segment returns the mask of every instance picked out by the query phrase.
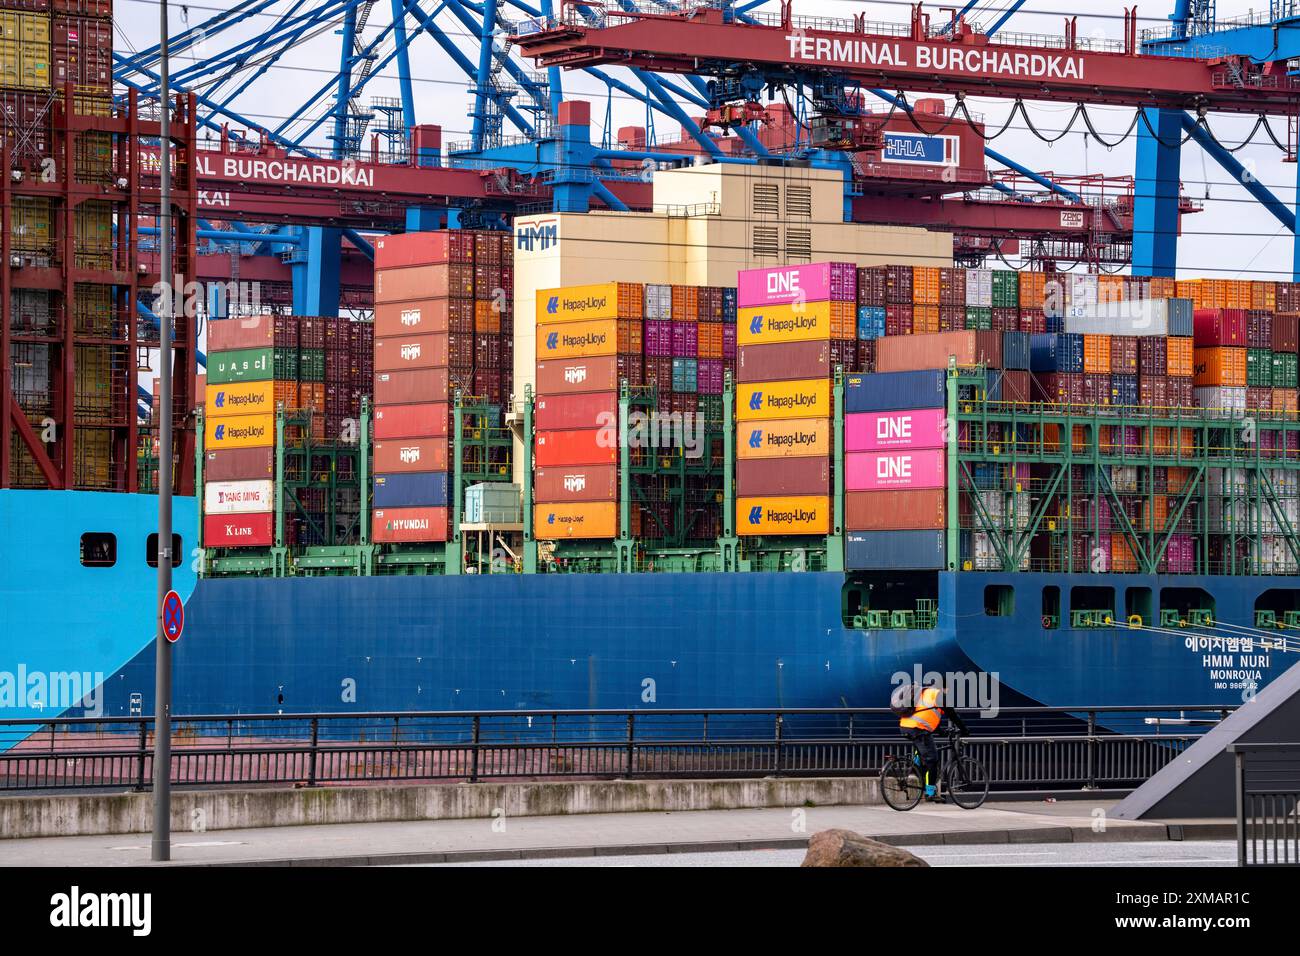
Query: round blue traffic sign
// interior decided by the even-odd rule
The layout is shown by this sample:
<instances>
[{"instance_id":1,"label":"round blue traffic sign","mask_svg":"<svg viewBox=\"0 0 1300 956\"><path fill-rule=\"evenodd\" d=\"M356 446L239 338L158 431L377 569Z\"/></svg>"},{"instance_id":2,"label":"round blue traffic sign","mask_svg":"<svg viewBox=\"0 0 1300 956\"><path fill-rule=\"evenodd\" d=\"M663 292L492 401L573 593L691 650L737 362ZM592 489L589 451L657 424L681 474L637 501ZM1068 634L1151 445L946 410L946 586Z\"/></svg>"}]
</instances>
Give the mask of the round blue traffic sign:
<instances>
[{"instance_id":1,"label":"round blue traffic sign","mask_svg":"<svg viewBox=\"0 0 1300 956\"><path fill-rule=\"evenodd\" d=\"M168 642L174 643L180 639L184 629L184 608L182 600L176 591L172 590L165 595L162 606L162 616L163 632Z\"/></svg>"}]
</instances>

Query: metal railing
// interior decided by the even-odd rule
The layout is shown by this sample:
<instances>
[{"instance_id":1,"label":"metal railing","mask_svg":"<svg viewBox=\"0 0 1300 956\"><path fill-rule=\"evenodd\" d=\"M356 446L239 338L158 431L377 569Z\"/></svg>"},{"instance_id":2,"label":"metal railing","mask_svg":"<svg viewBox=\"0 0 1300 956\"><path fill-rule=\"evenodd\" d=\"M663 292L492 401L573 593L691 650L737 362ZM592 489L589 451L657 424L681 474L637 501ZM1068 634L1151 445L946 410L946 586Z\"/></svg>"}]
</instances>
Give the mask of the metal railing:
<instances>
[{"instance_id":1,"label":"metal railing","mask_svg":"<svg viewBox=\"0 0 1300 956\"><path fill-rule=\"evenodd\" d=\"M1270 744L1231 744L1226 750L1234 755L1237 819L1238 866L1300 866L1300 743L1274 743Z\"/></svg>"},{"instance_id":2,"label":"metal railing","mask_svg":"<svg viewBox=\"0 0 1300 956\"><path fill-rule=\"evenodd\" d=\"M888 709L838 709L428 712L337 714L175 716L171 777L177 786L266 785L325 785L535 778L834 776L876 774L886 758L909 748ZM988 765L993 785L1001 789L1126 789L1140 784L1193 743L1205 727L1225 717L1230 708L1206 705L1178 707L1007 708L985 719L971 715L970 753ZM152 717L111 717L0 721L0 792L123 788L147 790L152 774Z\"/></svg>"}]
</instances>

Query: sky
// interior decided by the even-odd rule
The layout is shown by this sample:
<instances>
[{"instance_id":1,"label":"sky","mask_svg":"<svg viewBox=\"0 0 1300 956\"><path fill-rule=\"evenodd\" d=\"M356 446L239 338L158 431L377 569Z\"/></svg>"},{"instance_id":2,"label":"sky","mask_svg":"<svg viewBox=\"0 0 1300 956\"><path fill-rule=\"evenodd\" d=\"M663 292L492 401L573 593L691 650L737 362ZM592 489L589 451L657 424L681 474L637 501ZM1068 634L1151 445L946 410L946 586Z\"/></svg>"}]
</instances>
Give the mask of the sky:
<instances>
[{"instance_id":1,"label":"sky","mask_svg":"<svg viewBox=\"0 0 1300 956\"><path fill-rule=\"evenodd\" d=\"M1179 250L1179 275L1185 277L1243 278L1291 278L1292 235L1199 147L1188 143L1182 150L1183 190L1206 206L1204 212L1186 218ZM329 88L339 60L337 21L314 34L301 36L275 64L231 101L230 108L254 124L276 127L310 96ZM1038 139L1019 118L993 146L1031 168L1067 174L1132 174L1136 136L1109 149L1077 127L1053 146ZM445 143L469 138L469 82L447 53L428 36L419 36L410 46L418 122L442 124ZM1061 35L1066 17L1077 15L1079 35L1121 41L1125 2L1098 0L1074 8L1060 0L1031 0L1002 29L1019 33ZM1235 155L1280 199L1289 204L1295 200L1296 165L1282 162L1280 152L1262 131ZM159 29L159 0L115 0L115 40L117 51L127 53L155 44ZM622 93L608 99L604 86L588 76L565 74L565 96L592 98L594 122L602 123L608 106L615 126L645 124L645 107ZM849 17L865 11L868 21L907 22L911 5L903 0L863 3L846 0L795 0L795 15ZM273 24L274 16L264 15L223 31L209 31L207 40L174 60L174 75ZM225 0L200 0L196 3L171 5L172 34L198 26L235 5ZM1098 132L1108 139L1118 138L1132 123L1131 109L1091 106L1088 111ZM469 60L477 62L478 39L465 24L444 10L435 21ZM1058 130L1074 110L1070 104L1026 103L1033 125L1041 131ZM1250 134L1255 119L1211 115L1212 128L1220 141L1234 147ZM1006 101L970 98L970 111L983 113L990 128L1000 128L1011 108ZM397 96L396 70L391 64L370 81L363 96ZM391 0L377 0L362 36L370 40L391 23ZM1173 0L1142 5L1140 28L1161 29ZM1220 21L1268 6L1262 0L1217 0ZM990 26L1012 0L994 0L976 7L973 20ZM324 152L330 148L327 122L306 138L305 144ZM661 115L654 122L659 138L676 138L680 129ZM313 121L329 109L327 96L305 114ZM1277 116L1271 121L1278 140L1286 141L1286 120ZM213 94L223 98L238 89L238 78ZM271 10L274 15L290 9L295 0L279 0ZM759 11L779 12L778 0L772 0ZM926 7L936 19L946 17L938 5ZM423 10L442 9L432 0L422 0ZM525 14L507 7L507 17L522 18ZM304 8L327 0L299 0ZM302 123L290 129L296 137L306 129Z\"/></svg>"}]
</instances>

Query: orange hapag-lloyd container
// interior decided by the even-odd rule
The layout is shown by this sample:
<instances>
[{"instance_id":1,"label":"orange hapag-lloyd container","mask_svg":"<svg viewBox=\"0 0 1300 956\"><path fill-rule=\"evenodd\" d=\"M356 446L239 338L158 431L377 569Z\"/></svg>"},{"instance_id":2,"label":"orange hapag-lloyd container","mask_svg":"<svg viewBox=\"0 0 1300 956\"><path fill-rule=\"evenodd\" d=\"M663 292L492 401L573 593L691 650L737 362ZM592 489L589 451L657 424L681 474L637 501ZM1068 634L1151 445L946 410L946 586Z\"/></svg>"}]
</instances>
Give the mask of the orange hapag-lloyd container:
<instances>
[{"instance_id":1,"label":"orange hapag-lloyd container","mask_svg":"<svg viewBox=\"0 0 1300 956\"><path fill-rule=\"evenodd\" d=\"M534 537L539 540L578 539L608 539L616 537L618 532L618 502L610 501L566 504L560 503L546 503L534 505Z\"/></svg>"},{"instance_id":2,"label":"orange hapag-lloyd container","mask_svg":"<svg viewBox=\"0 0 1300 956\"><path fill-rule=\"evenodd\" d=\"M1245 387L1247 383L1247 371L1246 367L1247 349L1231 347L1216 347L1214 348L1196 348L1194 352L1194 384L1199 387Z\"/></svg>"}]
</instances>

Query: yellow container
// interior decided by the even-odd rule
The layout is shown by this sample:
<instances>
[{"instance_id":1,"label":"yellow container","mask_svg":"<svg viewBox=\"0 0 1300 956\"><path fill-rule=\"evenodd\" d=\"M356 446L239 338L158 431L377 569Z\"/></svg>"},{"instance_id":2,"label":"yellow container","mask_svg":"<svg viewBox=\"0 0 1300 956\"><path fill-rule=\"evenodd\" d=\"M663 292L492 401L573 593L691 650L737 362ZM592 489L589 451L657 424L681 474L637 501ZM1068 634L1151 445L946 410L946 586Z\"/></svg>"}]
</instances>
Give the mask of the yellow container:
<instances>
[{"instance_id":1,"label":"yellow container","mask_svg":"<svg viewBox=\"0 0 1300 956\"><path fill-rule=\"evenodd\" d=\"M215 385L205 389L205 417L209 419L253 415L274 413L279 382L264 381Z\"/></svg>"},{"instance_id":2,"label":"yellow container","mask_svg":"<svg viewBox=\"0 0 1300 956\"><path fill-rule=\"evenodd\" d=\"M782 497L743 497L737 499L736 527L738 536L773 535L826 535L830 531L831 498L824 496L786 496Z\"/></svg>"},{"instance_id":3,"label":"yellow container","mask_svg":"<svg viewBox=\"0 0 1300 956\"><path fill-rule=\"evenodd\" d=\"M603 319L594 321L573 322L550 325L539 324L536 329L536 352L537 360L608 356L618 354L618 319Z\"/></svg>"},{"instance_id":4,"label":"yellow container","mask_svg":"<svg viewBox=\"0 0 1300 956\"><path fill-rule=\"evenodd\" d=\"M743 308L739 310L738 319L737 340L739 345L785 343L822 340L828 340L831 336L832 322L832 302L825 301L809 303Z\"/></svg>"},{"instance_id":5,"label":"yellow container","mask_svg":"<svg viewBox=\"0 0 1300 956\"><path fill-rule=\"evenodd\" d=\"M740 460L773 458L828 457L831 450L831 422L827 417L783 420L757 420L747 423L738 430L736 448Z\"/></svg>"},{"instance_id":6,"label":"yellow container","mask_svg":"<svg viewBox=\"0 0 1300 956\"><path fill-rule=\"evenodd\" d=\"M560 504L543 503L534 505L534 537L539 540L584 539L611 539L616 537L618 532L618 502L590 502L588 503Z\"/></svg>"},{"instance_id":7,"label":"yellow container","mask_svg":"<svg viewBox=\"0 0 1300 956\"><path fill-rule=\"evenodd\" d=\"M267 447L275 446L275 417L273 413L232 417L210 418L205 419L205 449L211 451L232 448Z\"/></svg>"},{"instance_id":8,"label":"yellow container","mask_svg":"<svg viewBox=\"0 0 1300 956\"><path fill-rule=\"evenodd\" d=\"M50 69L51 44L50 39L50 20L48 15L11 11L0 11L0 86L23 89L49 89L51 84Z\"/></svg>"},{"instance_id":9,"label":"yellow container","mask_svg":"<svg viewBox=\"0 0 1300 956\"><path fill-rule=\"evenodd\" d=\"M89 201L81 204L75 210L75 225L74 254L76 268L99 270L112 269L112 211L109 203L100 201Z\"/></svg>"},{"instance_id":10,"label":"yellow container","mask_svg":"<svg viewBox=\"0 0 1300 956\"><path fill-rule=\"evenodd\" d=\"M620 310L620 286L634 285L629 283L607 282L595 284L538 290L536 294L536 314L538 322L557 323L628 317L627 310L629 291L624 289L624 309Z\"/></svg>"},{"instance_id":11,"label":"yellow container","mask_svg":"<svg viewBox=\"0 0 1300 956\"><path fill-rule=\"evenodd\" d=\"M49 199L34 197L14 196L12 200L11 241L12 248L16 251L24 253L41 253L48 254L51 250L51 203Z\"/></svg>"},{"instance_id":12,"label":"yellow container","mask_svg":"<svg viewBox=\"0 0 1300 956\"><path fill-rule=\"evenodd\" d=\"M831 401L831 385L829 379L803 380L748 383L737 384L737 396L736 417L741 421L829 418L832 414Z\"/></svg>"}]
</instances>

